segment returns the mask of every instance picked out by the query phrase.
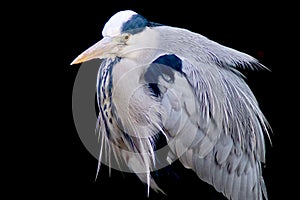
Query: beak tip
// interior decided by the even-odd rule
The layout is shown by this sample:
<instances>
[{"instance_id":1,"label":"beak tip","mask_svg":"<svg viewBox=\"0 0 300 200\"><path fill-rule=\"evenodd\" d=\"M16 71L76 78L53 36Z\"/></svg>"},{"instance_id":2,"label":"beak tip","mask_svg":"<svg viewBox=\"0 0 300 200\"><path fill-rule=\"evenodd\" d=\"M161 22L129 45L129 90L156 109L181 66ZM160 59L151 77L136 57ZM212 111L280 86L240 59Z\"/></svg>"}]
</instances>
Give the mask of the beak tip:
<instances>
[{"instance_id":1,"label":"beak tip","mask_svg":"<svg viewBox=\"0 0 300 200\"><path fill-rule=\"evenodd\" d=\"M83 61L81 57L82 56L79 56L73 60L70 64L71 65L82 63Z\"/></svg>"}]
</instances>

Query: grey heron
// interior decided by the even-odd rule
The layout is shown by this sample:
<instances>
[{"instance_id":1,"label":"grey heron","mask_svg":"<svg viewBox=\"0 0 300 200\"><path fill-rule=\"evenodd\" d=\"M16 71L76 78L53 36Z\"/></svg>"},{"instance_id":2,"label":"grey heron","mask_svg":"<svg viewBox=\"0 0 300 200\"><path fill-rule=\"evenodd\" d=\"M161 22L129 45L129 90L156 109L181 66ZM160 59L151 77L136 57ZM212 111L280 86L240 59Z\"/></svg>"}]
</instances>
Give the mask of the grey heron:
<instances>
[{"instance_id":1,"label":"grey heron","mask_svg":"<svg viewBox=\"0 0 300 200\"><path fill-rule=\"evenodd\" d=\"M211 185L229 199L267 199L266 187L263 179L261 165L265 160L265 136L269 136L269 125L258 104L256 98L238 70L240 68L257 69L267 69L258 60L249 55L217 43L199 34L185 29L163 25L149 21L141 15L131 10L125 10L117 13L111 17L105 25L102 32L104 38L79 55L71 64L77 64L93 59L102 59L98 74L96 87L99 112L96 132L97 131L101 145L98 171L102 159L109 159L112 154L118 162L122 162L145 183L153 190L163 192L156 183L151 175L152 171L156 170L159 162L171 163L179 159L183 166L193 170L200 179ZM160 157L156 146L160 137L164 138L166 142L165 156Z\"/></svg>"}]
</instances>

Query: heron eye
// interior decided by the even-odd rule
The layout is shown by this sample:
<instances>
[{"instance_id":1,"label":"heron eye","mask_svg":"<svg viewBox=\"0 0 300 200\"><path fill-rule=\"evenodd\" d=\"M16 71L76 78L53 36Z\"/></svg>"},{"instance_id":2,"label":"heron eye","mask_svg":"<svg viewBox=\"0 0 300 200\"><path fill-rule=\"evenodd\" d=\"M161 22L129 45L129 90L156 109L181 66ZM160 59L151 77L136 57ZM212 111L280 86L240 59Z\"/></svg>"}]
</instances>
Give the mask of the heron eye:
<instances>
[{"instance_id":1,"label":"heron eye","mask_svg":"<svg viewBox=\"0 0 300 200\"><path fill-rule=\"evenodd\" d=\"M127 34L123 36L124 41L127 41L129 38L130 37L129 34Z\"/></svg>"}]
</instances>

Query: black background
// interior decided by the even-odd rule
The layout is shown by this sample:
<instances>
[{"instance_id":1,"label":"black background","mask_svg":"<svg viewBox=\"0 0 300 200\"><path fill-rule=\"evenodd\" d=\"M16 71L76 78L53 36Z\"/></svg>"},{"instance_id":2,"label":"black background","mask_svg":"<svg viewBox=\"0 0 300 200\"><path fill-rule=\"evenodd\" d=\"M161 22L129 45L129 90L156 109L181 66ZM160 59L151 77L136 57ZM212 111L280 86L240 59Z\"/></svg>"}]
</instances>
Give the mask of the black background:
<instances>
[{"instance_id":1,"label":"black background","mask_svg":"<svg viewBox=\"0 0 300 200\"><path fill-rule=\"evenodd\" d=\"M271 135L272 145L267 140L266 145L267 150L266 163L263 168L263 174L267 187L269 199L279 199L279 195L289 196L293 190L290 186L293 178L290 174L296 162L291 154L296 151L291 142L296 138L292 113L297 113L292 103L296 91L292 92L292 82L286 77L293 73L293 66L283 60L291 58L290 49L285 46L292 32L287 23L290 12L283 5L274 3L270 4L252 1L235 4L227 2L221 4L214 1L209 3L185 1L139 1L135 0L113 1L93 3L87 1L63 5L59 4L40 4L39 9L35 9L32 17L26 18L27 27L23 28L27 34L23 36L25 43L22 47L28 55L25 60L30 60L33 67L27 69L26 82L20 82L19 86L26 86L26 91L17 97L25 99L17 103L27 102L21 109L22 117L21 121L26 121L26 126L21 127L27 134L20 134L20 141L25 147L18 153L15 173L17 177L12 185L21 188L18 193L11 191L11 195L21 194L39 198L50 197L110 199L120 198L127 199L147 199L146 186L133 174L113 170L109 178L107 166L102 166L97 180L95 181L97 162L88 152L83 145L76 131L72 114L72 91L75 78L80 65L70 66L71 61L78 55L90 46L102 38L101 31L106 21L115 13L121 10L130 9L139 13L151 21L177 27L185 28L203 35L217 42L249 54L255 57L272 71L242 71L247 77L247 82L254 93L262 110L274 131ZM194 173L176 163L172 166L177 176L164 173L159 184L167 192L168 197L151 191L149 199L172 199L176 198L197 199L222 199L223 197L210 186L198 179Z\"/></svg>"}]
</instances>

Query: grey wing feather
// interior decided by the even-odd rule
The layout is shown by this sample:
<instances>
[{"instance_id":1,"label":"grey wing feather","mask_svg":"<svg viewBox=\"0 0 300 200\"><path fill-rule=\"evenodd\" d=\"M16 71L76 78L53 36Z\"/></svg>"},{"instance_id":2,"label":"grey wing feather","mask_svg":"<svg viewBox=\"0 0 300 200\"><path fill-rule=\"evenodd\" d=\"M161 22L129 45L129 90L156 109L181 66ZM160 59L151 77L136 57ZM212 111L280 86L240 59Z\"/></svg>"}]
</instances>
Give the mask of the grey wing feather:
<instances>
[{"instance_id":1,"label":"grey wing feather","mask_svg":"<svg viewBox=\"0 0 300 200\"><path fill-rule=\"evenodd\" d=\"M188 148L180 158L181 162L187 167L193 169L201 179L213 185L217 191L221 192L230 199L258 199L267 198L261 170L260 163L265 161L265 156L264 133L267 133L267 123L257 104L255 97L240 75L230 70L208 65L207 66L195 67L185 60L183 66L183 71L188 82L193 91L193 95L185 98L195 98L199 100L195 112L197 113L196 124L194 118L186 121L188 128L182 130L189 130L184 133L185 137L196 138L193 142L185 144L181 141L176 143L175 152L178 152L178 148ZM186 108L182 110L188 115L195 115L189 111L189 113ZM194 135L188 135L191 133L197 133Z\"/></svg>"},{"instance_id":2,"label":"grey wing feather","mask_svg":"<svg viewBox=\"0 0 300 200\"><path fill-rule=\"evenodd\" d=\"M258 62L256 59L249 55L218 43L209 39L206 37L197 33L192 32L188 30L166 26L155 27L159 32L161 37L161 41L162 49L170 53L174 53L183 57L189 60L194 60L194 62L217 66L220 67L235 71L235 72L240 73L232 68L268 69L265 66ZM198 68L201 66L196 66L194 67Z\"/></svg>"}]
</instances>

